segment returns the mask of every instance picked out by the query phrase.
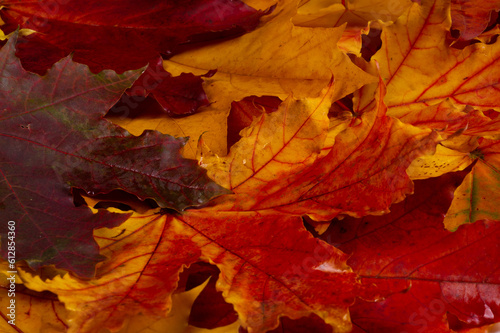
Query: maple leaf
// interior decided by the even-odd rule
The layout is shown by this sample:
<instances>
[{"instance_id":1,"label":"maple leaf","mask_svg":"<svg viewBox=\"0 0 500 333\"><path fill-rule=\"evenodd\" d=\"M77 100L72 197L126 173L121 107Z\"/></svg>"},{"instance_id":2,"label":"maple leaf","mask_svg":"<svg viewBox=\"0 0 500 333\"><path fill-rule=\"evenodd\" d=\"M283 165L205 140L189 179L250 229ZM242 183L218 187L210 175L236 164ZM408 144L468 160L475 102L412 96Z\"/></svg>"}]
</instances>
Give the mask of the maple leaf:
<instances>
[{"instance_id":1,"label":"maple leaf","mask_svg":"<svg viewBox=\"0 0 500 333\"><path fill-rule=\"evenodd\" d=\"M444 0L426 0L420 5L416 3L392 25L383 28L382 36L382 47L371 59L379 64L381 75L387 87L387 95L385 99L389 115L400 118L408 113L418 111L431 105L435 105L448 98L455 104L463 108L468 105L478 110L494 109L498 111L499 87L498 79L499 75L500 41L489 45L478 43L469 46L461 50L449 48L445 41L446 34L450 27L450 3ZM422 66L423 59L432 59L432 61Z\"/></svg>"},{"instance_id":2,"label":"maple leaf","mask_svg":"<svg viewBox=\"0 0 500 333\"><path fill-rule=\"evenodd\" d=\"M67 311L62 303L58 301L57 295L49 292L43 292L39 293L26 288L23 284L18 274L13 273L7 261L0 260L0 304L7 312L0 312L0 331L8 333L13 332L42 332L47 331L51 333L61 333L66 331L67 327ZM12 293L15 293L15 302L14 306L11 305ZM15 328L8 321L16 323ZM10 313L9 306L15 310ZM57 274L54 270L50 273ZM10 286L15 282L15 287ZM46 329L50 326L50 331ZM15 280L11 277L15 276Z\"/></svg>"},{"instance_id":3,"label":"maple leaf","mask_svg":"<svg viewBox=\"0 0 500 333\"><path fill-rule=\"evenodd\" d=\"M205 80L205 90L213 108L228 113L231 103L252 95L259 96L265 95L276 96L284 100L290 94L297 98L316 97L327 84L333 74L337 83L335 87L337 96L339 98L351 93L365 84L376 81L374 77L362 71L351 62L347 56L335 46L341 35L344 28L307 28L294 26L290 20L296 14L298 1L288 1L280 0L272 13L262 18L262 24L255 30L235 39L214 45L210 45L181 53L165 61L164 68L175 76L183 72L191 72L197 75L204 74L209 70L217 69L217 73L211 78Z\"/></svg>"},{"instance_id":4,"label":"maple leaf","mask_svg":"<svg viewBox=\"0 0 500 333\"><path fill-rule=\"evenodd\" d=\"M68 274L44 280L28 272L20 270L21 279L32 290L49 290L57 294L70 312L69 316L71 320L69 332L93 332L98 326L118 330L126 317L140 312L150 315L164 315L170 307L170 298L183 267L197 261L201 258L218 266L221 272L217 285L227 301L233 304L244 326L252 328L255 332L263 332L276 326L280 315L296 318L314 312L338 329L345 331L350 327L347 310L354 297L363 293L363 287L356 282L356 277L344 263L346 257L341 252L308 234L298 217L250 212L221 212L210 208L186 212L182 215L135 214L118 228L96 230L96 239L108 260L98 266L96 278L90 281ZM240 234L252 232L245 244L241 243Z\"/></svg>"},{"instance_id":5,"label":"maple leaf","mask_svg":"<svg viewBox=\"0 0 500 333\"><path fill-rule=\"evenodd\" d=\"M450 332L446 317L455 316L461 321L479 326L494 322L500 313L498 301L500 294L500 276L496 265L491 262L500 256L499 240L500 224L485 221L463 226L453 233L442 229L443 217L451 202L455 189L463 179L464 173L451 173L442 177L416 182L415 194L402 203L392 206L390 214L378 217L371 216L360 219L346 218L341 221L334 221L328 231L320 237L351 255L347 262L365 283L374 283L385 300L375 303L359 301L351 308L353 322L358 329L353 332L386 332L392 330L411 332Z\"/></svg>"},{"instance_id":6,"label":"maple leaf","mask_svg":"<svg viewBox=\"0 0 500 333\"><path fill-rule=\"evenodd\" d=\"M84 2L80 0L31 2L0 0L1 27L8 33L20 27L35 27L36 33L18 38L17 51L24 66L40 73L70 52L91 69L64 58L44 78L24 71L14 55L12 40L1 51L0 140L0 170L4 180L0 186L0 219L16 221L18 260L27 259L29 265L17 262L19 289L19 328L8 325L5 308L0 313L0 329L60 332L212 332L363 332L470 332L487 329L500 315L498 220L500 111L498 90L499 28L488 16L499 7L492 1L480 1L473 7L460 0L385 1L248 0L244 2L221 0L177 2ZM213 277L206 287L202 286L201 267ZM0 304L11 301L1 280ZM6 245L6 226L0 223L3 251ZM53 308L44 319L37 314L44 306ZM7 262L0 262L0 280L8 270ZM101 69L131 70L120 75ZM181 315L172 327L169 320L176 313ZM461 27L460 16L470 23ZM134 70L149 63L148 69Z\"/></svg>"},{"instance_id":7,"label":"maple leaf","mask_svg":"<svg viewBox=\"0 0 500 333\"><path fill-rule=\"evenodd\" d=\"M2 178L0 187L3 209L0 214L5 221L15 220L17 231L24 236L17 240L16 260L27 259L33 268L51 264L70 269L78 274L90 277L93 273L93 264L102 259L92 238L92 229L103 226L116 226L127 217L103 211L93 215L87 207L75 207L72 201L71 187L83 188L90 194L108 192L119 187L142 198L154 197L160 205L181 210L190 205L202 204L214 195L228 192L207 178L204 171L194 161L181 159L179 151L186 140L149 132L137 137L103 119L105 113L143 71L137 70L118 75L111 71L105 71L96 75L89 72L88 67L74 63L69 57L60 61L43 77L25 71L14 54L15 36L0 51L1 64L0 119L2 126L0 141L3 148L0 154L1 172ZM2 254L7 255L7 224L1 224ZM143 187L141 183L149 183L150 187Z\"/></svg>"},{"instance_id":8,"label":"maple leaf","mask_svg":"<svg viewBox=\"0 0 500 333\"><path fill-rule=\"evenodd\" d=\"M227 115L223 112L219 112L216 110L208 110L200 108L199 112L183 118L171 117L165 114L164 110L155 102L148 98L142 102L138 102L137 109L131 109L125 104L119 103L112 108L106 116L107 119L125 129L134 135L139 136L145 131L153 129L153 130L176 137L188 137L182 152L182 156L189 159L196 159L198 141L202 135L204 141L218 154L225 155L227 151L227 142L225 134L227 130Z\"/></svg>"},{"instance_id":9,"label":"maple leaf","mask_svg":"<svg viewBox=\"0 0 500 333\"><path fill-rule=\"evenodd\" d=\"M22 283L20 277L16 275L16 311L16 328L21 332L39 332L62 333L67 332L70 324L69 319L70 312L65 308L64 304L57 299L57 295L49 292L37 292L27 289ZM173 310L167 317L150 317L140 314L126 320L123 327L116 333L124 333L128 332L141 333L163 332L167 331L180 332L185 331L192 304L207 284L208 280L187 291L177 293L172 296ZM10 305L9 288L11 274L3 274L10 270L6 261L0 263L0 274L2 278L0 288L0 304L6 308ZM0 330L11 333L12 327L8 322L12 319L6 314L0 313ZM46 279L66 272L63 271L55 271L45 267L42 272ZM16 269L30 270L26 265L18 264ZM107 330L100 330L100 332L110 332Z\"/></svg>"},{"instance_id":10,"label":"maple leaf","mask_svg":"<svg viewBox=\"0 0 500 333\"><path fill-rule=\"evenodd\" d=\"M328 220L341 213L357 216L386 211L391 203L401 201L405 194L411 193L412 185L405 172L406 168L416 156L434 150L437 134L405 125L385 115L386 109L382 101L385 91L381 84L361 89L360 98L367 103L360 104L348 127L334 137L334 145L326 152L322 153L328 134L329 121L328 114L334 89L330 87L322 97L305 101L289 98L282 103L276 112L264 114L242 132L242 139L232 147L230 153L225 157L202 155L199 162L208 170L209 176L236 194L220 198L229 209L244 210L263 210L268 209L300 215L307 214L317 220Z\"/></svg>"},{"instance_id":11,"label":"maple leaf","mask_svg":"<svg viewBox=\"0 0 500 333\"><path fill-rule=\"evenodd\" d=\"M23 37L17 53L22 60L24 67L32 71L42 74L62 57L74 51L74 60L88 65L93 72L99 72L105 69L112 69L119 72L142 67L161 53L170 54L177 52L181 44L203 42L233 36L255 28L265 11L257 11L239 1L217 0L209 1L193 0L183 3L161 1L157 0L145 2L115 0L109 1L104 5L99 1L68 0L63 2L55 1L26 2L17 0L2 0L0 4L2 8L1 14L7 29L14 30L19 25L23 28L35 30L39 33Z\"/></svg>"}]
</instances>

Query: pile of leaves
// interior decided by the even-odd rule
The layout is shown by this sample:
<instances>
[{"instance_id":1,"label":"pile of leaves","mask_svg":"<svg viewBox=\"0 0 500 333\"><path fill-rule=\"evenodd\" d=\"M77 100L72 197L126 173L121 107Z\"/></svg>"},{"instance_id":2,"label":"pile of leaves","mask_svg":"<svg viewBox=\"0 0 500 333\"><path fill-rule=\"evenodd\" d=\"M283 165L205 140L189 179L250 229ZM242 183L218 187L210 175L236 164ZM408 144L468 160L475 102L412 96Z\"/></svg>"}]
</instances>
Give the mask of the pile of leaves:
<instances>
[{"instance_id":1,"label":"pile of leaves","mask_svg":"<svg viewBox=\"0 0 500 333\"><path fill-rule=\"evenodd\" d=\"M245 0L135 1L57 0L27 1L1 0L0 101L0 225L2 256L0 275L0 327L2 332L352 332L488 332L500 319L500 80L499 1L429 0L353 1ZM16 321L13 327L7 314L10 271L16 271ZM15 241L15 266L8 261L8 241ZM9 234L8 221L15 221L15 239Z\"/></svg>"}]
</instances>

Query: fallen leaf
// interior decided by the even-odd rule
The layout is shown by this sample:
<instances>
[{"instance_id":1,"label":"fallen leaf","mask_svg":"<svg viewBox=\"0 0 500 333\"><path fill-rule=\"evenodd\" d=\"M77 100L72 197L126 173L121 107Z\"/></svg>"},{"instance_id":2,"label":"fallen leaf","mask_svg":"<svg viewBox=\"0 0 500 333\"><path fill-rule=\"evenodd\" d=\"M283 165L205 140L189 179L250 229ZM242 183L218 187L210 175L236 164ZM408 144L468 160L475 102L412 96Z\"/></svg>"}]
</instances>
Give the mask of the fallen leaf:
<instances>
[{"instance_id":1,"label":"fallen leaf","mask_svg":"<svg viewBox=\"0 0 500 333\"><path fill-rule=\"evenodd\" d=\"M0 275L4 278L0 290L0 303L5 310L10 304L10 299L15 299L15 328L9 324L8 310L0 312L0 328L4 333L27 332L64 333L68 331L69 325L69 313L61 302L57 300L57 295L46 291L42 292L35 292L28 289L23 285L20 277L16 275L15 296L9 297L9 282L6 278L10 276L7 262L1 262L0 267ZM207 284L209 280L190 290L172 295L173 310L167 316L155 317L140 314L126 318L123 327L116 333L150 333L171 331L176 332L186 332L188 328L188 318L194 301ZM105 328L94 331L101 333L111 332ZM21 264L21 269L29 269ZM46 272L45 268L42 273Z\"/></svg>"},{"instance_id":2,"label":"fallen leaf","mask_svg":"<svg viewBox=\"0 0 500 333\"><path fill-rule=\"evenodd\" d=\"M107 1L105 5L98 1L87 1L73 0L53 2L48 0L30 3L6 0L0 2L2 8L1 14L7 28L13 30L19 26L39 32L23 38L17 54L22 60L23 66L29 70L42 74L60 59L74 51L74 61L88 65L93 72L99 72L105 69L112 69L119 72L142 67L161 53L168 54L178 52L181 44L203 42L231 37L253 29L257 26L260 18L267 11L257 11L238 1L215 0L211 1L193 0L182 4L157 0L146 2L125 1L119 0Z\"/></svg>"},{"instance_id":3,"label":"fallen leaf","mask_svg":"<svg viewBox=\"0 0 500 333\"><path fill-rule=\"evenodd\" d=\"M243 326L251 329L255 332L264 332L277 326L279 317L283 315L295 318L315 313L339 331L350 331L348 308L354 297L364 294L364 287L356 283L356 277L344 263L346 257L341 252L321 241L314 239L304 228L300 218L269 213L241 212L222 212L212 208L187 211L182 215L135 214L120 226L113 229L100 229L96 231L96 239L108 260L98 266L96 278L90 281L68 274L44 281L37 276L25 271L20 271L21 278L31 290L49 290L56 293L69 311L70 325L68 332L93 332L98 328L119 329L125 318L141 312L147 315L165 315L171 307L170 296L174 290L181 270L200 258L217 266L221 271L216 288L222 291L226 301L234 305ZM251 237L243 244L240 236L243 231Z\"/></svg>"},{"instance_id":4,"label":"fallen leaf","mask_svg":"<svg viewBox=\"0 0 500 333\"><path fill-rule=\"evenodd\" d=\"M347 128L335 136L332 148L325 155L318 155L322 147L321 142L327 138L328 119L327 114L331 104L330 92L326 91L324 96L315 99L297 100L289 98L282 103L277 111L270 114L264 114L245 129L241 140L233 146L227 157L209 156L200 157L200 164L208 169L209 176L236 194L221 197L219 201L232 210L273 210L299 215L308 215L316 220L328 220L341 213L356 216L381 213L387 210L392 203L400 201L412 191L412 184L405 171L412 160L419 155L433 151L438 134L404 124L385 115L386 109L382 102L385 91L381 84L360 90L364 107L360 105ZM366 159L368 150L370 158Z\"/></svg>"},{"instance_id":5,"label":"fallen leaf","mask_svg":"<svg viewBox=\"0 0 500 333\"><path fill-rule=\"evenodd\" d=\"M268 180L276 179L296 173L313 163L323 147L329 123L328 112L332 102L333 84L331 83L321 97L299 100L289 97L281 104L276 112L263 114L253 120L252 125L240 132L242 139L232 147L229 155L223 158L216 156L200 156L200 164L208 169L208 175L218 183L232 191L243 192L255 191L269 184ZM278 127L283 130L277 131Z\"/></svg>"},{"instance_id":6,"label":"fallen leaf","mask_svg":"<svg viewBox=\"0 0 500 333\"><path fill-rule=\"evenodd\" d=\"M465 176L463 172L450 174L437 178L415 182L415 193L404 202L392 206L390 214L378 217L372 216L359 219L348 217L340 221L333 221L331 228L320 237L350 255L348 263L365 283L374 283L385 300L374 303L359 300L350 308L355 332L383 332L394 331L417 332L449 332L446 314L451 313L464 322L479 326L494 322L500 313L500 277L496 263L500 257L500 247L498 242L500 223L484 221L462 226L455 232L444 230L442 225L444 215L450 204L455 190Z\"/></svg>"},{"instance_id":7,"label":"fallen leaf","mask_svg":"<svg viewBox=\"0 0 500 333\"><path fill-rule=\"evenodd\" d=\"M488 21L481 17L461 31L453 30L450 0L341 1L337 0L244 0L250 7L226 0L188 1L180 8L178 3L118 4L116 0L94 7L96 1L66 0L64 4L46 0L36 3L0 0L1 28L16 35L18 18L23 25L39 25L38 17L49 16L61 30L34 33L17 44L18 53L27 55L38 70L71 52L94 68L150 63L150 67L118 76L110 71L95 75L66 59L55 66L80 67L85 75L52 70L47 78L26 73L12 54L13 46L0 41L0 47L11 48L4 67L18 66L17 75L2 75L9 89L0 96L0 120L15 103L21 112L32 111L31 97L37 111L4 120L0 130L0 177L19 180L11 187L0 184L0 219L16 222L16 240L31 248L36 260L17 262L19 290L27 295L18 306L27 331L61 329L66 333L263 332L469 332L490 330L500 314L498 198L500 123L498 13L492 10L487 29L472 40L453 40ZM40 250L39 227L65 251L55 255L69 267L82 249L94 251L94 261L76 262L76 268L90 272L84 277L71 267L55 268L53 262L32 262L53 254L51 245ZM48 295L60 309L41 318L28 311L51 311L42 295ZM53 91L65 91L74 98L54 105ZM163 159L173 158L171 174L163 174ZM23 76L45 84L44 89L23 82ZM3 223L3 246L9 250L8 228ZM31 226L21 218L25 206L30 210ZM463 15L483 10L487 0ZM208 275L212 278L201 294L197 295ZM124 79L109 88L109 77ZM12 193L25 195L21 207ZM47 10L34 17L34 7ZM97 90L85 90L93 81ZM91 210L97 216L87 224ZM74 96L75 91L92 99ZM78 156L65 157L56 151Z\"/></svg>"},{"instance_id":8,"label":"fallen leaf","mask_svg":"<svg viewBox=\"0 0 500 333\"><path fill-rule=\"evenodd\" d=\"M274 96L284 99L291 93L297 98L310 97L317 97L333 75L336 82L336 93L339 98L352 92L367 83L374 82L375 78L357 68L344 53L335 46L342 34L343 28L306 28L294 26L290 20L296 14L298 1L282 1L278 2L276 9L264 18L262 25L253 31L233 40L184 52L164 62L164 68L175 76L183 72L191 72L197 75L203 74L212 69L217 69L217 73L212 78L205 80L205 90L213 108L229 112L231 103L252 95L259 96L265 95Z\"/></svg>"},{"instance_id":9,"label":"fallen leaf","mask_svg":"<svg viewBox=\"0 0 500 333\"><path fill-rule=\"evenodd\" d=\"M116 229L99 229L95 232L97 241L101 249L101 253L109 258L97 267L96 275L93 280L81 279L68 273L62 276L57 276L52 279L43 280L29 272L20 271L21 278L31 290L52 290L65 305L70 320L68 332L98 332L102 327L115 331L121 329L125 320L141 312L148 317L164 318L171 307L171 298L177 279L168 275L169 270L177 273L182 267L182 261L191 256L197 258L198 254L185 251L178 263L165 264L168 259L160 262L158 257L159 253L176 253L175 246L166 241L159 246L163 231L171 230L164 218L160 221L161 216L149 213L139 217L135 214ZM182 248L182 237L176 241ZM158 252L153 258L154 251Z\"/></svg>"},{"instance_id":10,"label":"fallen leaf","mask_svg":"<svg viewBox=\"0 0 500 333\"><path fill-rule=\"evenodd\" d=\"M92 229L104 226L116 226L126 219L126 215L112 214L104 210L94 215L87 207L74 207L71 187L83 188L90 194L105 193L117 188L128 191L143 199L148 197L156 199L159 205L181 210L190 205L201 205L214 195L228 192L207 178L204 170L198 167L195 161L182 159L179 152L186 140L174 138L150 131L137 137L103 119L104 114L142 72L133 71L118 75L111 71L93 74L83 65L74 63L69 57L61 60L43 77L25 71L14 54L16 38L12 37L0 51L2 62L0 97L1 145L6 148L0 152L1 183L0 192L3 207L10 208L1 210L0 215L4 221L15 220L18 237L16 245L16 260L26 260L34 268L52 264L71 270L77 274L89 277L93 275L95 263L102 260L92 236ZM2 243L2 254L6 259L8 225L4 223L0 227Z\"/></svg>"},{"instance_id":11,"label":"fallen leaf","mask_svg":"<svg viewBox=\"0 0 500 333\"><path fill-rule=\"evenodd\" d=\"M500 74L498 63L500 56L500 40L490 45L478 43L469 46L461 50L449 48L445 41L446 33L450 29L449 2L444 0L423 0L421 5L416 3L392 25L383 28L382 36L382 47L371 59L379 64L381 75L387 87L386 103L388 108L388 114L398 118L411 112L415 112L448 99L454 104L463 108L468 105L478 110L494 109L498 111L499 87L498 78ZM433 59L430 63L427 59Z\"/></svg>"}]
</instances>

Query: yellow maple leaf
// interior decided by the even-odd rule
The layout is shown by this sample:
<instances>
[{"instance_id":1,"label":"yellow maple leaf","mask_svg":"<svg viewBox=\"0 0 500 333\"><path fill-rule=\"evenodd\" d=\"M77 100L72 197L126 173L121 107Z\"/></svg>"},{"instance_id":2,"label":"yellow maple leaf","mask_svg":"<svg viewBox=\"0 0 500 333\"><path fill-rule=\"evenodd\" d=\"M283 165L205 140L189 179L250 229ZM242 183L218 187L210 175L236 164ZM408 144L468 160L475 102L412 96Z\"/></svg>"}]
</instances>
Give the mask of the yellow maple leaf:
<instances>
[{"instance_id":1,"label":"yellow maple leaf","mask_svg":"<svg viewBox=\"0 0 500 333\"><path fill-rule=\"evenodd\" d=\"M210 107L228 112L231 102L249 96L273 95L284 99L290 94L297 98L318 96L333 74L337 83L335 87L337 98L347 95L367 83L374 82L375 78L356 67L343 52L335 46L342 34L343 28L315 28L295 27L291 21L297 10L297 1L279 1L274 11L263 19L262 25L254 31L232 40L213 45L198 48L175 56L164 62L165 69L176 76L183 72L204 73L211 69L218 69L213 77L204 79L205 83L204 88L211 103Z\"/></svg>"}]
</instances>

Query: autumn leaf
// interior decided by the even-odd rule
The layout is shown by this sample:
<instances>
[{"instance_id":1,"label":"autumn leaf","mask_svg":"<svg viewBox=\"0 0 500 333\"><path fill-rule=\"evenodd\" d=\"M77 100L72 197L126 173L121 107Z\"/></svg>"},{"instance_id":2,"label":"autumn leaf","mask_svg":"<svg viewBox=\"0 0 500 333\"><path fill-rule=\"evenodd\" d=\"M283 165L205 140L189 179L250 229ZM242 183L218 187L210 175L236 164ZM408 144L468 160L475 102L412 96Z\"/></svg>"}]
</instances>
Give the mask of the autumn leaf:
<instances>
[{"instance_id":1,"label":"autumn leaf","mask_svg":"<svg viewBox=\"0 0 500 333\"><path fill-rule=\"evenodd\" d=\"M385 107L382 101L385 91L381 82L380 85L367 88L360 93L362 99L368 101L358 108L348 127L333 138L335 142L325 156L319 154L328 135L329 122L327 112L331 104L331 88L325 92L323 97L306 100L294 100L290 97L282 103L276 112L264 114L242 132L243 138L232 147L227 157L201 156L200 164L207 168L209 176L236 194L220 198L229 209L242 210L264 210L269 209L299 215L307 215L319 220L328 220L341 213L356 216L385 212L391 203L401 201L405 195L412 192L412 184L405 172L408 165L416 156L433 150L436 142L436 133L405 125L385 115ZM367 150L373 159L366 159Z\"/></svg>"},{"instance_id":2,"label":"autumn leaf","mask_svg":"<svg viewBox=\"0 0 500 333\"><path fill-rule=\"evenodd\" d=\"M496 42L489 45L477 43L460 50L448 47L445 40L446 34L450 27L450 3L444 0L426 0L420 5L416 3L392 25L383 28L382 37L382 47L371 59L379 64L381 75L387 87L387 95L385 99L389 115L400 118L411 112L417 112L427 107L449 99L456 105L463 108L468 105L478 110L498 109L498 88L500 43ZM424 59L432 59L423 66Z\"/></svg>"},{"instance_id":3,"label":"autumn leaf","mask_svg":"<svg viewBox=\"0 0 500 333\"><path fill-rule=\"evenodd\" d=\"M412 180L423 179L440 176L452 172L461 171L468 167L474 160L469 156L469 152L458 151L458 150L448 148L441 144L437 146L435 154L431 156L423 156L416 159L410 165L407 170L408 175Z\"/></svg>"},{"instance_id":4,"label":"autumn leaf","mask_svg":"<svg viewBox=\"0 0 500 333\"><path fill-rule=\"evenodd\" d=\"M16 319L15 328L8 323L11 319L8 314L0 313L0 328L4 333L14 332L37 332L60 333L67 332L69 325L69 312L58 299L56 295L49 292L36 292L28 289L22 285L19 276L16 276L16 307L19 315ZM150 317L140 314L126 319L123 327L117 333L150 333L170 331L177 332L184 332L188 327L188 318L191 312L191 306L200 293L208 283L208 280L190 290L177 293L172 296L173 309L167 317ZM8 297L10 280L6 279L12 275L4 273L10 270L7 262L1 262L0 267L0 275L5 283L0 290L0 302L5 309L9 306L11 297ZM56 276L56 273L45 268L42 272L46 279ZM102 328L95 331L101 333L110 333L109 329ZM24 265L18 265L17 269L30 270Z\"/></svg>"},{"instance_id":5,"label":"autumn leaf","mask_svg":"<svg viewBox=\"0 0 500 333\"><path fill-rule=\"evenodd\" d=\"M498 77L497 68L499 43L485 44L479 43L468 46L462 50L449 48L446 43L445 36L450 27L450 3L443 1L427 1L421 6L416 4L392 26L385 27L382 34L383 46L372 59L380 64L380 72L387 85L388 93L385 100L388 106L388 114L414 125L439 129L444 139L458 135L477 136L493 136L498 133L497 114L490 118L480 111L497 113L490 109L498 111ZM410 167L410 175L414 178L422 178L441 175L447 172L462 170L473 161L466 155L472 152L474 146L468 151L452 146L444 141L434 157L423 157ZM467 220L456 219L457 208L449 213L446 222L447 228L454 229ZM423 58L433 58L432 64L428 66L418 66ZM489 206L485 195L475 200L484 201L480 206ZM465 195L457 193L457 201L452 205L459 208L458 198ZM398 54L389 50L399 49Z\"/></svg>"},{"instance_id":6,"label":"autumn leaf","mask_svg":"<svg viewBox=\"0 0 500 333\"><path fill-rule=\"evenodd\" d=\"M153 99L148 96L146 99L134 101L124 97L121 101L111 108L106 116L111 122L125 129L130 133L139 137L144 131L153 130L175 137L182 137L189 138L183 147L182 156L189 159L196 159L199 138L203 135L203 139L215 153L222 155L227 154L227 140L225 134L227 130L227 116L226 112L222 112L204 107L198 109L199 112L193 114L188 117L172 117L165 113L164 109ZM124 98L130 102L123 102Z\"/></svg>"},{"instance_id":7,"label":"autumn leaf","mask_svg":"<svg viewBox=\"0 0 500 333\"><path fill-rule=\"evenodd\" d=\"M356 282L356 277L344 263L346 258L343 253L312 237L303 227L300 218L249 212L222 212L211 209L199 209L175 216L152 214L140 215L136 214L117 228L96 230L96 238L104 255L111 258L99 265L94 281L85 280L69 274L44 281L37 276L25 271L20 273L25 284L32 290L49 290L57 294L70 312L70 332L93 332L98 327L106 327L112 330L119 329L126 317L141 312L148 315L164 315L170 307L170 298L183 267L202 259L217 265L221 272L216 287L222 291L226 301L233 304L243 325L257 332L264 332L278 325L278 317L284 314L294 319L314 312L341 331L348 331L350 325L347 308L353 301L353 297L364 294L363 287ZM252 230L252 235L244 245L240 241L240 234Z\"/></svg>"},{"instance_id":8,"label":"autumn leaf","mask_svg":"<svg viewBox=\"0 0 500 333\"><path fill-rule=\"evenodd\" d=\"M372 282L386 299L376 303L358 301L351 309L353 323L358 329L352 332L380 332L395 331L418 332L449 332L447 317L454 316L461 321L479 326L494 322L499 315L500 279L496 265L490 259L500 257L500 248L498 242L500 224L486 221L462 226L454 233L442 229L443 217L453 197L454 191L464 177L464 173L451 174L416 183L415 194L402 203L392 206L390 214L378 217L366 217L362 219L345 218L341 221L332 222L331 228L321 237L352 256L347 262L365 283Z\"/></svg>"},{"instance_id":9,"label":"autumn leaf","mask_svg":"<svg viewBox=\"0 0 500 333\"><path fill-rule=\"evenodd\" d=\"M375 78L354 66L347 56L335 46L341 36L343 28L306 28L294 26L290 20L297 13L297 1L283 1L278 2L276 9L270 14L264 17L262 25L253 31L233 40L184 52L171 58L164 63L165 69L174 75L178 75L183 72L191 72L197 75L203 74L212 69L217 69L217 73L211 78L206 80L205 90L209 99L213 103L212 107L229 112L231 102L241 100L246 97L266 95L275 96L284 99L291 93L297 98L317 97L333 75L336 81L336 95L341 98L367 83L374 82Z\"/></svg>"},{"instance_id":10,"label":"autumn leaf","mask_svg":"<svg viewBox=\"0 0 500 333\"><path fill-rule=\"evenodd\" d=\"M167 54L178 52L182 44L202 42L234 36L255 28L265 11L257 11L238 1L215 0L210 2L195 0L180 4L155 0L146 2L126 1L107 1L105 5L98 1L87 1L73 0L61 2L53 2L47 1L27 3L22 1L4 0L0 2L2 8L1 15L6 24L6 29L14 30L19 26L39 32L22 38L22 43L18 45L18 55L22 60L24 67L41 75L56 62L74 51L74 61L88 65L93 72L99 72L105 69L111 69L120 72L145 66L151 60L155 59L160 53Z\"/></svg>"},{"instance_id":11,"label":"autumn leaf","mask_svg":"<svg viewBox=\"0 0 500 333\"><path fill-rule=\"evenodd\" d=\"M162 265L151 257L157 246L159 252L169 253L170 242L163 242L162 246L158 247L158 237L162 237L162 230L166 227L165 222L158 224L160 215L151 214L138 218L134 215L115 230L111 229L99 229L96 233L96 240L99 244L102 254L111 258L98 266L94 280L80 279L68 273L63 276L57 276L49 280L41 280L37 275L31 276L31 272L20 273L23 280L32 290L53 289L69 311L70 326L68 332L94 332L101 328L106 328L116 331L124 324L124 320L139 313L139 309L148 316L155 316L159 318L166 315L171 295L174 291L176 279L166 279L168 270L178 271L182 266L182 261L191 256L187 251L179 261L178 267L173 261L170 265ZM181 246L182 242L179 238L177 243ZM121 283L112 283L117 280ZM163 266L162 270L156 269ZM141 300L140 304L135 300Z\"/></svg>"},{"instance_id":12,"label":"autumn leaf","mask_svg":"<svg viewBox=\"0 0 500 333\"><path fill-rule=\"evenodd\" d=\"M40 333L202 333L397 332L476 333L494 330L500 314L499 240L499 144L500 140L498 4L492 1L431 0L411 1L268 0L160 2L37 1L0 0L0 36L9 40L0 42L0 232L4 261L0 261L0 331ZM7 306L15 298L17 326L10 325ZM21 36L21 30L32 27L35 32ZM13 274L16 296L9 293Z\"/></svg>"},{"instance_id":13,"label":"autumn leaf","mask_svg":"<svg viewBox=\"0 0 500 333\"><path fill-rule=\"evenodd\" d=\"M105 113L143 71L137 70L118 75L108 70L94 76L85 65L76 64L69 58L62 59L43 77L25 71L14 54L15 36L0 51L2 61L0 109L4 111L0 116L2 127L0 138L3 149L0 154L2 181L0 191L4 209L0 213L5 221L16 220L18 232L24 236L17 241L16 260L27 260L34 269L49 264L69 269L81 275L93 276L94 264L102 259L92 238L92 229L103 226L116 226L127 217L103 211L93 215L86 207L74 207L70 187L84 188L89 194L104 193L119 187L144 199L152 196L162 206L181 210L190 205L202 204L214 195L226 193L221 187L206 178L204 171L196 166L196 162L182 159L179 152L186 140L178 139L152 132L145 133L139 137L134 137L124 130L102 119ZM2 254L7 255L7 224L1 224ZM151 187L143 187L141 183L149 183Z\"/></svg>"},{"instance_id":14,"label":"autumn leaf","mask_svg":"<svg viewBox=\"0 0 500 333\"><path fill-rule=\"evenodd\" d=\"M377 80L372 76L362 71L352 63L346 55L336 48L336 42L342 33L342 28L330 29L313 29L294 26L289 20L296 14L297 3L290 1L280 1L272 13L264 17L261 26L252 32L232 40L187 51L164 61L165 70L175 76L185 73L203 75L212 70L217 70L216 74L209 78L203 78L203 87L210 104L200 108L197 117L189 121L166 118L156 113L146 119L137 117L131 119L120 117L123 113L118 112L109 119L137 135L148 129L155 129L174 136L189 136L190 140L184 152L184 157L195 158L198 137L203 134L205 142L209 142L211 150L222 156L227 153L226 138L220 134L227 132L227 119L232 103L250 96L274 96L283 100L291 93L297 98L316 97L328 83L333 73L336 81L336 94L343 96L350 93L365 84ZM259 8L273 4L265 1L261 3L251 3ZM261 45L263 49L256 53L252 51ZM308 63L307 68L298 64Z\"/></svg>"}]
</instances>

